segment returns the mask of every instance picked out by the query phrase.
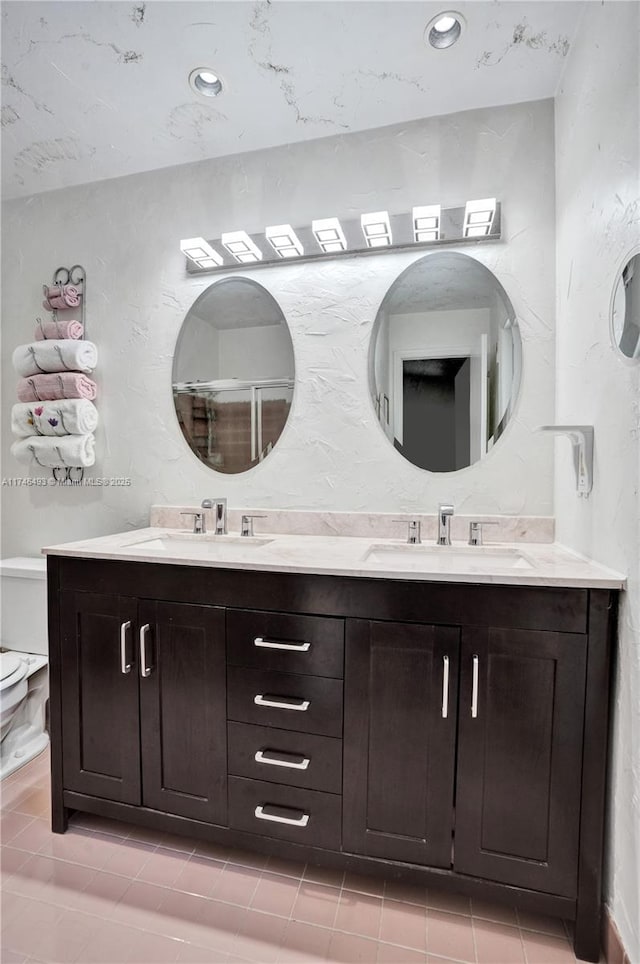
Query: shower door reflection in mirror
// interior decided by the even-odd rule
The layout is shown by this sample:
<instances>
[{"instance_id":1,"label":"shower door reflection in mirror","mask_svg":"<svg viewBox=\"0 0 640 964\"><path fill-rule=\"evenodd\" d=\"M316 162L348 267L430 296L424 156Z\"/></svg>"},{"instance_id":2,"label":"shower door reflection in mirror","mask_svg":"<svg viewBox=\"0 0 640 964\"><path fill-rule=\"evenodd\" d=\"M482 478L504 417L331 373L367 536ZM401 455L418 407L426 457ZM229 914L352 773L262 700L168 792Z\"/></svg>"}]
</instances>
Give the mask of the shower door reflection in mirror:
<instances>
[{"instance_id":1,"label":"shower door reflection in mirror","mask_svg":"<svg viewBox=\"0 0 640 964\"><path fill-rule=\"evenodd\" d=\"M196 301L187 314L178 340L173 367L173 393L176 412L183 435L198 458L214 470L227 474L247 471L268 456L282 433L290 412L294 387L294 359L292 342L284 315L273 297L259 284L249 279L233 277L214 283Z\"/></svg>"},{"instance_id":2,"label":"shower door reflection in mirror","mask_svg":"<svg viewBox=\"0 0 640 964\"><path fill-rule=\"evenodd\" d=\"M405 458L418 467L435 472L448 472L464 468L482 459L501 436L509 420L518 393L521 371L521 340L513 308L500 283L486 267L469 256L453 252L436 252L415 262L394 282L384 299L376 318L370 360L370 376L375 410L386 437Z\"/></svg>"}]
</instances>

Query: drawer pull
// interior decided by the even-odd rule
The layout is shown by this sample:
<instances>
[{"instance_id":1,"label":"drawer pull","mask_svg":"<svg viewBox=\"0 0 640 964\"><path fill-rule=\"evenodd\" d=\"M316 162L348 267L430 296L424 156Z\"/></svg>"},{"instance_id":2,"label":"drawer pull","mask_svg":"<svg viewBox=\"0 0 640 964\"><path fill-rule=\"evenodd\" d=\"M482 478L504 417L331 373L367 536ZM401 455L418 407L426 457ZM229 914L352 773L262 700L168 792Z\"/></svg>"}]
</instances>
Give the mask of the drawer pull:
<instances>
[{"instance_id":1,"label":"drawer pull","mask_svg":"<svg viewBox=\"0 0 640 964\"><path fill-rule=\"evenodd\" d=\"M260 750L255 753L254 759L258 763L302 770L306 770L311 762L310 759L300 755L293 759L296 755L281 753L283 752L268 750ZM265 754L271 754L269 757Z\"/></svg>"},{"instance_id":2,"label":"drawer pull","mask_svg":"<svg viewBox=\"0 0 640 964\"><path fill-rule=\"evenodd\" d=\"M254 703L259 706L298 711L307 711L310 705L310 701L296 698L286 697L277 697L269 695L258 694L254 698Z\"/></svg>"},{"instance_id":3,"label":"drawer pull","mask_svg":"<svg viewBox=\"0 0 640 964\"><path fill-rule=\"evenodd\" d=\"M254 814L257 819L286 824L292 826L305 827L308 825L310 814L302 812L300 817L287 817L273 813L267 813L263 805L258 805L255 809ZM278 808L283 810L287 808Z\"/></svg>"},{"instance_id":4,"label":"drawer pull","mask_svg":"<svg viewBox=\"0 0 640 964\"><path fill-rule=\"evenodd\" d=\"M283 642L276 640L272 640L259 636L254 639L254 646L260 648L265 648L290 651L303 652L308 652L311 647L311 642Z\"/></svg>"},{"instance_id":5,"label":"drawer pull","mask_svg":"<svg viewBox=\"0 0 640 964\"><path fill-rule=\"evenodd\" d=\"M130 673L132 665L127 659L127 633L131 626L131 621L126 621L121 624L120 631L120 647L121 669L121 673L125 675Z\"/></svg>"}]
</instances>

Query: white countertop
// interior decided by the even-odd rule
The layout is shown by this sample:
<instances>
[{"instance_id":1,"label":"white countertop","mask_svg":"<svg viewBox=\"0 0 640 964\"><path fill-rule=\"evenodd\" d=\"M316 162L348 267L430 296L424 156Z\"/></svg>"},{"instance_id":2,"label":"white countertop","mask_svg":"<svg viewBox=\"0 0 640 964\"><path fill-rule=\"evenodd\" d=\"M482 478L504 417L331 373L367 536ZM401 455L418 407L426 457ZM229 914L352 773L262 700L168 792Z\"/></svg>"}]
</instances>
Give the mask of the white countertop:
<instances>
[{"instance_id":1,"label":"white countertop","mask_svg":"<svg viewBox=\"0 0 640 964\"><path fill-rule=\"evenodd\" d=\"M237 536L194 535L187 530L153 527L43 548L43 554L94 559L177 564L202 567L292 573L303 573L419 581L504 585L623 589L627 582L623 575L580 556L555 543L502 543L473 548L462 542L454 542L451 547L439 547L426 540L419 546L409 546L401 540L329 536L261 533L253 539L242 539Z\"/></svg>"}]
</instances>

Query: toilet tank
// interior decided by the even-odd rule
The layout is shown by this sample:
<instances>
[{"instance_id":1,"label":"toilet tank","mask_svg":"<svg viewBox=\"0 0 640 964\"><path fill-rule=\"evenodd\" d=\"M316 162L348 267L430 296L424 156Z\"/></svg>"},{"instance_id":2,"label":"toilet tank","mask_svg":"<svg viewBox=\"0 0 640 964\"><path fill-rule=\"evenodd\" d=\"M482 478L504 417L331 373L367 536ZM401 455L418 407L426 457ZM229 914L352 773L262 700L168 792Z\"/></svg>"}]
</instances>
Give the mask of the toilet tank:
<instances>
[{"instance_id":1,"label":"toilet tank","mask_svg":"<svg viewBox=\"0 0 640 964\"><path fill-rule=\"evenodd\" d=\"M46 559L42 557L15 557L0 560L0 643L3 648L23 652L48 655Z\"/></svg>"}]
</instances>

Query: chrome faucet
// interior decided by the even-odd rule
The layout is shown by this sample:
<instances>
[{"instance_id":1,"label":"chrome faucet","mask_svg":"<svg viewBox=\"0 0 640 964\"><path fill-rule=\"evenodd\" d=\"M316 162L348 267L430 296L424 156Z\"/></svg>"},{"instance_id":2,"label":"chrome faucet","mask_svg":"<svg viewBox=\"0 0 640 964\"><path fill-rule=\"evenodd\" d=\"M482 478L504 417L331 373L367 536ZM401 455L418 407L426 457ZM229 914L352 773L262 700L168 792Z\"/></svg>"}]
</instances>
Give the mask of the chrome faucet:
<instances>
[{"instance_id":1,"label":"chrome faucet","mask_svg":"<svg viewBox=\"0 0 640 964\"><path fill-rule=\"evenodd\" d=\"M214 533L217 535L227 534L227 498L216 498L214 499L204 499L201 504L202 509L214 509Z\"/></svg>"},{"instance_id":2,"label":"chrome faucet","mask_svg":"<svg viewBox=\"0 0 640 964\"><path fill-rule=\"evenodd\" d=\"M454 507L449 504L440 504L438 508L438 534L436 544L443 546L451 546L450 525L451 519L454 514Z\"/></svg>"}]
</instances>

